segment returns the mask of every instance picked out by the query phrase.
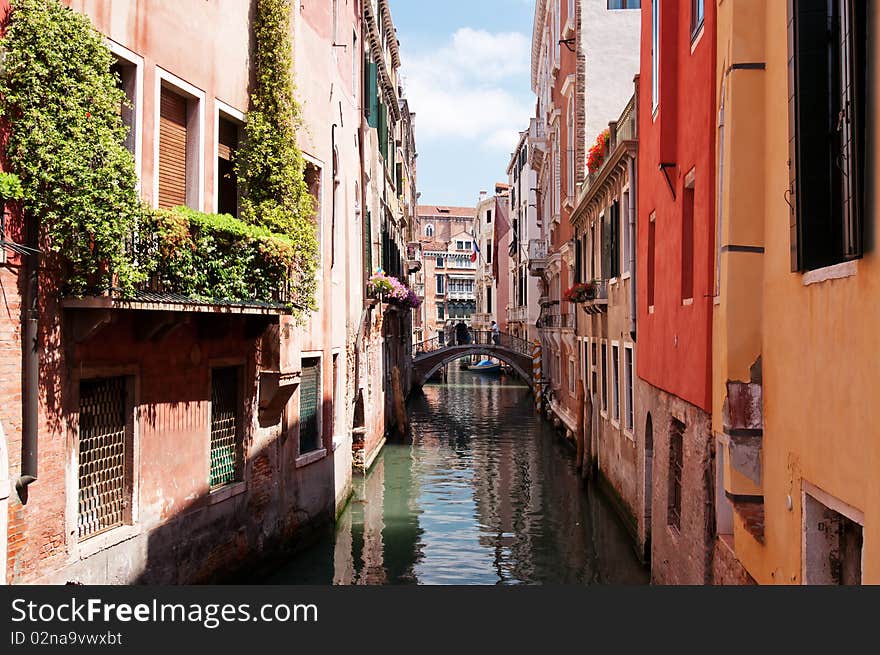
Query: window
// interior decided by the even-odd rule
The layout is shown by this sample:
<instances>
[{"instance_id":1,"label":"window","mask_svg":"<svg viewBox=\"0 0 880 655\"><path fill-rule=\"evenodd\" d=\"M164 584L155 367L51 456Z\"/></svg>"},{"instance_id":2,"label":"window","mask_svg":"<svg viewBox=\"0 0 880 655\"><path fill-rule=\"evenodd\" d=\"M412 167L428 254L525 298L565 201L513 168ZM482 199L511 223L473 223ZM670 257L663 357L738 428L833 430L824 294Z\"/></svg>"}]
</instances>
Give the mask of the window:
<instances>
[{"instance_id":1,"label":"window","mask_svg":"<svg viewBox=\"0 0 880 655\"><path fill-rule=\"evenodd\" d=\"M635 9L639 9L641 5L641 0L608 0L607 7L610 10Z\"/></svg>"},{"instance_id":2,"label":"window","mask_svg":"<svg viewBox=\"0 0 880 655\"><path fill-rule=\"evenodd\" d=\"M322 223L322 181L323 183L322 169L318 164L308 159L305 164L304 177L304 181L310 194L314 200L316 233L319 247L317 256L320 260L322 249L321 245L323 236ZM318 269L320 272L320 265Z\"/></svg>"},{"instance_id":3,"label":"window","mask_svg":"<svg viewBox=\"0 0 880 655\"><path fill-rule=\"evenodd\" d=\"M465 249L463 241L458 241L457 240L456 245L457 250L463 250Z\"/></svg>"},{"instance_id":4,"label":"window","mask_svg":"<svg viewBox=\"0 0 880 655\"><path fill-rule=\"evenodd\" d=\"M566 168L567 183L566 188L568 199L573 203L575 195L575 138L576 134L575 125L575 110L574 99L572 96L568 101L567 122L566 130L567 132L567 145Z\"/></svg>"},{"instance_id":5,"label":"window","mask_svg":"<svg viewBox=\"0 0 880 655\"><path fill-rule=\"evenodd\" d=\"M690 25L692 38L697 34L704 23L704 0L691 0L691 23Z\"/></svg>"},{"instance_id":6,"label":"window","mask_svg":"<svg viewBox=\"0 0 880 655\"><path fill-rule=\"evenodd\" d=\"M822 502L808 492L804 496L804 584L815 585L858 585L862 584L863 536L863 527L864 519L860 512L849 507L844 508L840 502L829 498L827 502L847 511L852 517L840 512Z\"/></svg>"},{"instance_id":7,"label":"window","mask_svg":"<svg viewBox=\"0 0 880 655\"><path fill-rule=\"evenodd\" d=\"M590 344L591 348L591 358L590 362L591 378L591 390L593 394L598 393L598 361L597 354L598 346L595 341Z\"/></svg>"},{"instance_id":8,"label":"window","mask_svg":"<svg viewBox=\"0 0 880 655\"><path fill-rule=\"evenodd\" d=\"M238 148L239 143L240 123L230 118L225 114L219 113L217 123L217 163L215 184L217 185L217 213L238 216L238 183L233 162L234 155Z\"/></svg>"},{"instance_id":9,"label":"window","mask_svg":"<svg viewBox=\"0 0 880 655\"><path fill-rule=\"evenodd\" d=\"M431 224L427 224L425 227L425 233L426 237L430 237L429 238L434 236L434 226Z\"/></svg>"},{"instance_id":10,"label":"window","mask_svg":"<svg viewBox=\"0 0 880 655\"><path fill-rule=\"evenodd\" d=\"M332 400L333 422L333 435L332 437L335 443L336 437L336 418L340 408L338 403L339 391L339 382L340 382L338 361L339 359L339 354L333 354L332 359L332 374L333 396Z\"/></svg>"},{"instance_id":11,"label":"window","mask_svg":"<svg viewBox=\"0 0 880 655\"><path fill-rule=\"evenodd\" d=\"M445 279L443 275L436 275L436 294L445 294Z\"/></svg>"},{"instance_id":12,"label":"window","mask_svg":"<svg viewBox=\"0 0 880 655\"><path fill-rule=\"evenodd\" d=\"M492 264L492 254L493 246L492 241L487 241L486 248L486 264Z\"/></svg>"},{"instance_id":13,"label":"window","mask_svg":"<svg viewBox=\"0 0 880 655\"><path fill-rule=\"evenodd\" d=\"M489 224L492 222L492 210L487 210L486 215L486 223Z\"/></svg>"},{"instance_id":14,"label":"window","mask_svg":"<svg viewBox=\"0 0 880 655\"><path fill-rule=\"evenodd\" d=\"M620 349L619 344L612 344L612 420L616 422L620 420L620 399L619 395L620 385Z\"/></svg>"},{"instance_id":15,"label":"window","mask_svg":"<svg viewBox=\"0 0 880 655\"><path fill-rule=\"evenodd\" d=\"M302 375L299 390L299 456L321 449L320 421L321 401L320 358L307 358L302 360Z\"/></svg>"},{"instance_id":16,"label":"window","mask_svg":"<svg viewBox=\"0 0 880 655\"><path fill-rule=\"evenodd\" d=\"M568 363L568 388L571 395L575 395L575 385L576 377L575 373L576 369L576 365L574 359L570 359Z\"/></svg>"},{"instance_id":17,"label":"window","mask_svg":"<svg viewBox=\"0 0 880 655\"><path fill-rule=\"evenodd\" d=\"M444 268L445 264L445 260L441 257L437 257L436 260L436 268Z\"/></svg>"},{"instance_id":18,"label":"window","mask_svg":"<svg viewBox=\"0 0 880 655\"><path fill-rule=\"evenodd\" d=\"M602 369L603 367L602 376L602 384L601 403L602 413L606 415L608 408L608 378L609 372L608 359L607 344L603 342L601 346Z\"/></svg>"},{"instance_id":19,"label":"window","mask_svg":"<svg viewBox=\"0 0 880 655\"><path fill-rule=\"evenodd\" d=\"M493 312L493 307L492 287L487 285L486 290L486 312L490 314Z\"/></svg>"},{"instance_id":20,"label":"window","mask_svg":"<svg viewBox=\"0 0 880 655\"><path fill-rule=\"evenodd\" d=\"M210 488L215 489L240 480L242 471L241 432L242 428L241 411L243 405L239 389L239 371L237 367L213 369L211 377L212 390L211 396L210 453Z\"/></svg>"},{"instance_id":21,"label":"window","mask_svg":"<svg viewBox=\"0 0 880 655\"><path fill-rule=\"evenodd\" d=\"M660 89L659 85L660 65L659 67L660 54L659 50L660 46L660 0L651 0L652 5L651 9L652 13L652 48L651 52L652 60L652 112L656 112L659 106L659 93Z\"/></svg>"},{"instance_id":22,"label":"window","mask_svg":"<svg viewBox=\"0 0 880 655\"><path fill-rule=\"evenodd\" d=\"M655 261L656 239L656 215L652 212L649 218L648 231L648 240L647 247L648 251L646 276L647 280L647 303L649 307L654 307L655 303Z\"/></svg>"},{"instance_id":23,"label":"window","mask_svg":"<svg viewBox=\"0 0 880 655\"><path fill-rule=\"evenodd\" d=\"M692 170L686 179L682 198L681 249L681 300L692 300L694 296L694 198L695 194L694 185L694 173Z\"/></svg>"},{"instance_id":24,"label":"window","mask_svg":"<svg viewBox=\"0 0 880 655\"><path fill-rule=\"evenodd\" d=\"M360 53L358 47L358 41L357 32L353 30L352 35L351 58L352 77L351 81L353 98L357 99L359 97L358 62L360 57Z\"/></svg>"},{"instance_id":25,"label":"window","mask_svg":"<svg viewBox=\"0 0 880 655\"><path fill-rule=\"evenodd\" d=\"M138 103L137 87L138 83L138 66L128 61L118 58L111 66L111 72L117 76L117 87L125 93L126 102L120 104L119 111L123 123L127 129L125 146L131 154L137 157L136 144L139 127L137 123L136 110Z\"/></svg>"},{"instance_id":26,"label":"window","mask_svg":"<svg viewBox=\"0 0 880 655\"><path fill-rule=\"evenodd\" d=\"M156 83L156 121L154 170L159 171L154 180L154 203L159 208L185 206L199 210L203 209L204 139L204 92L167 72L157 68Z\"/></svg>"},{"instance_id":27,"label":"window","mask_svg":"<svg viewBox=\"0 0 880 655\"><path fill-rule=\"evenodd\" d=\"M789 68L791 93L790 98L790 186L792 271L812 270L862 257L865 202L866 147L868 56L868 3L860 0L792 0L789 44L793 45Z\"/></svg>"},{"instance_id":28,"label":"window","mask_svg":"<svg viewBox=\"0 0 880 655\"><path fill-rule=\"evenodd\" d=\"M603 250L603 256L604 260L603 265L605 279L612 279L620 276L620 205L618 200L614 200L606 210L604 216L604 230L603 228L605 242Z\"/></svg>"},{"instance_id":29,"label":"window","mask_svg":"<svg viewBox=\"0 0 880 655\"><path fill-rule=\"evenodd\" d=\"M670 427L669 450L668 497L667 525L677 530L681 530L682 494L683 462L683 438L685 430L685 425L677 419L672 419Z\"/></svg>"},{"instance_id":30,"label":"window","mask_svg":"<svg viewBox=\"0 0 880 655\"><path fill-rule=\"evenodd\" d=\"M436 307L437 313L437 320L445 320L445 305L441 303L437 303Z\"/></svg>"},{"instance_id":31,"label":"window","mask_svg":"<svg viewBox=\"0 0 880 655\"><path fill-rule=\"evenodd\" d=\"M625 385L624 400L624 426L626 431L632 433L634 429L634 350L632 344L626 344L624 348L624 355L625 359L624 364Z\"/></svg>"},{"instance_id":32,"label":"window","mask_svg":"<svg viewBox=\"0 0 880 655\"><path fill-rule=\"evenodd\" d=\"M627 190L623 195L622 210L623 214L622 218L623 226L622 230L623 238L623 258L622 269L625 274L631 274L633 263L635 259L634 244L635 246L634 225L631 219L633 209L630 203L630 194Z\"/></svg>"},{"instance_id":33,"label":"window","mask_svg":"<svg viewBox=\"0 0 880 655\"><path fill-rule=\"evenodd\" d=\"M141 153L142 149L143 123L143 75L144 63L143 58L111 40L106 43L116 59L110 70L118 76L117 86L124 92L127 103L120 105L120 115L127 130L125 146L134 157L136 170L139 180L141 176L142 162Z\"/></svg>"},{"instance_id":34,"label":"window","mask_svg":"<svg viewBox=\"0 0 880 655\"><path fill-rule=\"evenodd\" d=\"M131 522L133 474L133 449L134 415L131 397L131 379L124 377L81 380L79 388L78 477L78 504L77 519L78 539L85 539Z\"/></svg>"}]
</instances>

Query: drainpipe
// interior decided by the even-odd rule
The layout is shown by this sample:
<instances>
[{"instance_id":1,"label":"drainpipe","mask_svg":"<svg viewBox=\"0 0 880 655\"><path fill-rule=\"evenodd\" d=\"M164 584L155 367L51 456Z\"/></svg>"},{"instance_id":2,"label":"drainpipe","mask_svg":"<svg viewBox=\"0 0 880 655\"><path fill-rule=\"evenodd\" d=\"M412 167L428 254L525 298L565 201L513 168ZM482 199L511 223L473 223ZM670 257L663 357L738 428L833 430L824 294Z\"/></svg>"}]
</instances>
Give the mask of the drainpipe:
<instances>
[{"instance_id":1,"label":"drainpipe","mask_svg":"<svg viewBox=\"0 0 880 655\"><path fill-rule=\"evenodd\" d=\"M635 282L637 278L637 236L636 215L638 191L637 169L631 157L628 163L628 172L630 183L630 201L627 209L628 213L629 232L631 236L631 246L629 255L629 266L631 273L629 298L630 302L630 334L633 341L637 341L637 286Z\"/></svg>"},{"instance_id":2,"label":"drainpipe","mask_svg":"<svg viewBox=\"0 0 880 655\"><path fill-rule=\"evenodd\" d=\"M337 195L338 177L339 173L338 168L338 156L336 144L336 130L338 126L335 122L331 127L331 153L332 163L331 167L332 171L331 188L331 269L335 268L336 244Z\"/></svg>"},{"instance_id":3,"label":"drainpipe","mask_svg":"<svg viewBox=\"0 0 880 655\"><path fill-rule=\"evenodd\" d=\"M23 386L21 475L16 483L17 493L24 504L27 499L27 486L36 481L38 469L38 403L39 381L38 326L39 259L38 248L37 221L32 219L27 230L27 245L31 251L24 258L26 284L22 322L23 322L22 350L23 364Z\"/></svg>"}]
</instances>

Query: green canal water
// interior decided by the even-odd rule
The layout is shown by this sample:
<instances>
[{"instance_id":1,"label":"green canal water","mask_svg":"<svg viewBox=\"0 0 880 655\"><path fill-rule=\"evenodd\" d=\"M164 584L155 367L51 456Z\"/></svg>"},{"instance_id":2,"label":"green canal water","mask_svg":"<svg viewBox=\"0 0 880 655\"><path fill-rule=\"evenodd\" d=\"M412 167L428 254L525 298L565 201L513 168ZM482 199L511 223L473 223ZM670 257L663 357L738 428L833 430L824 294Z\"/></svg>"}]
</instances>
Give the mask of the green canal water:
<instances>
[{"instance_id":1,"label":"green canal water","mask_svg":"<svg viewBox=\"0 0 880 655\"><path fill-rule=\"evenodd\" d=\"M467 372L451 366L448 384L430 384L411 399L412 441L387 444L366 478L356 478L354 498L333 530L272 574L267 582L274 584L621 584L644 584L649 574L636 558L629 536L600 492L579 479L570 448L535 414L530 389L518 381Z\"/></svg>"}]
</instances>

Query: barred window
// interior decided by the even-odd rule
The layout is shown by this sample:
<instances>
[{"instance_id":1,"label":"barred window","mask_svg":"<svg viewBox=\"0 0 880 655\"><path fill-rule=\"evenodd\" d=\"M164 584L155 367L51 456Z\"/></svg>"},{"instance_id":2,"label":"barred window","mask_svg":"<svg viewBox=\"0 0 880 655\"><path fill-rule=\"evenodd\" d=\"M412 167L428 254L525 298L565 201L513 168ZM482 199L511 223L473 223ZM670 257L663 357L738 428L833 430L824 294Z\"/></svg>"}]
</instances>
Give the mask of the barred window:
<instances>
[{"instance_id":1,"label":"barred window","mask_svg":"<svg viewBox=\"0 0 880 655\"><path fill-rule=\"evenodd\" d=\"M241 480L242 470L242 422L241 417L242 401L239 389L239 370L236 366L212 370L212 390L210 448L210 487L214 489Z\"/></svg>"},{"instance_id":2,"label":"barred window","mask_svg":"<svg viewBox=\"0 0 880 655\"><path fill-rule=\"evenodd\" d=\"M133 469L133 409L130 401L129 380L126 376L85 380L80 382L78 456L78 538L85 539L130 522Z\"/></svg>"},{"instance_id":3,"label":"barred window","mask_svg":"<svg viewBox=\"0 0 880 655\"><path fill-rule=\"evenodd\" d=\"M307 358L302 361L302 375L300 387L299 446L299 454L301 455L321 449L320 420L320 410L321 388L320 379L321 363L319 358Z\"/></svg>"},{"instance_id":4,"label":"barred window","mask_svg":"<svg viewBox=\"0 0 880 655\"><path fill-rule=\"evenodd\" d=\"M667 524L677 530L681 530L682 498L683 460L683 437L685 430L685 425L676 419L672 419L670 428L669 451L668 503Z\"/></svg>"}]
</instances>

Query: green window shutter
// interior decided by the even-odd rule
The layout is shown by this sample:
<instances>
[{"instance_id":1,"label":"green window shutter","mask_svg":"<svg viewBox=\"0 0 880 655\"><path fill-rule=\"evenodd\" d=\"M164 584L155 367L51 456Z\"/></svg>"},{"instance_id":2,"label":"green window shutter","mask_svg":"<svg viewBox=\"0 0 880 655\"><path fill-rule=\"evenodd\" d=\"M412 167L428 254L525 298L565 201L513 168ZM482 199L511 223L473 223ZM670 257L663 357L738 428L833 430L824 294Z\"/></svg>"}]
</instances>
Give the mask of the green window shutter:
<instances>
[{"instance_id":1,"label":"green window shutter","mask_svg":"<svg viewBox=\"0 0 880 655\"><path fill-rule=\"evenodd\" d=\"M377 128L379 124L378 70L377 64L366 60L365 67L366 82L365 87L366 100L365 105L367 113L368 125L373 128Z\"/></svg>"},{"instance_id":2,"label":"green window shutter","mask_svg":"<svg viewBox=\"0 0 880 655\"><path fill-rule=\"evenodd\" d=\"M384 103L379 103L378 116L378 129L379 147L384 159L387 161L388 157L388 138L387 115L387 110Z\"/></svg>"},{"instance_id":3,"label":"green window shutter","mask_svg":"<svg viewBox=\"0 0 880 655\"><path fill-rule=\"evenodd\" d=\"M318 416L319 408L320 373L320 360L316 358L302 360L302 375L300 385L299 454L305 454L319 449L321 445Z\"/></svg>"},{"instance_id":4,"label":"green window shutter","mask_svg":"<svg viewBox=\"0 0 880 655\"><path fill-rule=\"evenodd\" d=\"M363 237L364 245L364 264L368 278L373 272L371 239L371 211L368 209L365 216L364 233Z\"/></svg>"}]
</instances>

